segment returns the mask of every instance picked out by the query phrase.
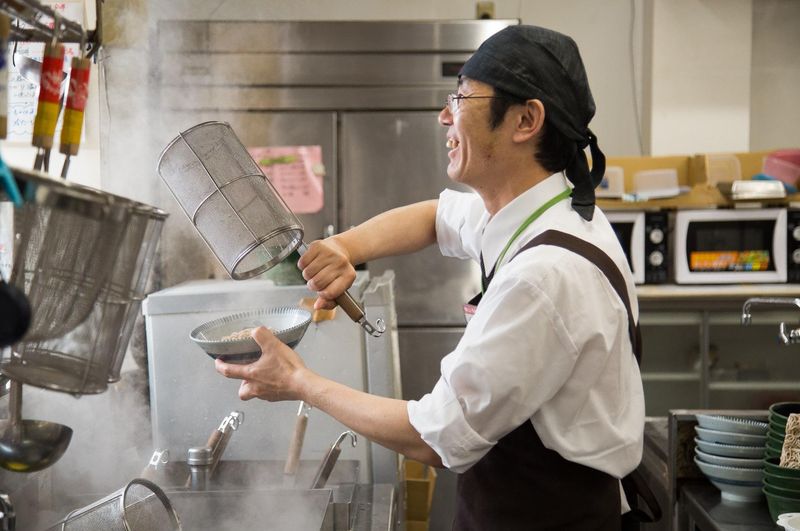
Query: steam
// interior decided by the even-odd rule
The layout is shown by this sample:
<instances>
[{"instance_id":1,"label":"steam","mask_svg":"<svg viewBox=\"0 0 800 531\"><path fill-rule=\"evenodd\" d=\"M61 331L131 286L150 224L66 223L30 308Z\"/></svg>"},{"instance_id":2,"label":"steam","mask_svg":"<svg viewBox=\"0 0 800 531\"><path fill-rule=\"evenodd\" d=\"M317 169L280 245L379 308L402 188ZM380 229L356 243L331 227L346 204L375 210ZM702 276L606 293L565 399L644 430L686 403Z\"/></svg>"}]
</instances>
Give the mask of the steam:
<instances>
[{"instance_id":1,"label":"steam","mask_svg":"<svg viewBox=\"0 0 800 531\"><path fill-rule=\"evenodd\" d=\"M151 39L157 21L166 18L155 9L164 9L173 19L177 8L167 3L107 0L104 7L106 45L98 57L98 78L100 89L101 189L162 208L170 214L162 232L158 258L151 278L150 293L187 280L229 278L158 176L155 165L161 151L178 132L201 121L221 118L215 112L163 112L158 109L158 81L152 67L159 53ZM119 489L133 478L140 477L154 449L151 426L144 325L140 317L133 332L120 381L101 394L77 397L24 385L23 418L45 420L69 426L74 430L71 444L59 462L42 472L25 476L0 471L0 482L17 503L18 529L40 529L62 519L69 511L82 507ZM235 498L225 502L203 500L203 496L174 493L174 477L153 479L166 490L184 524L184 530L217 529L221 511L239 529L262 527L269 518L269 529L314 529L327 504L328 491L310 492L303 490L311 483L317 464L305 451L296 483L278 486L273 479L280 478L284 462L274 461L274 474L266 460L261 467L239 470ZM204 444L209 433L230 410L221 411L218 404L198 404L194 411L185 412L200 435L195 445ZM294 418L295 404L253 403L241 408L274 407L275 419ZM260 294L236 294L237 307L260 307L265 303ZM264 452L285 455L280 446L288 446L288 438L264 443ZM328 349L314 349L311 330L306 341L299 346L298 352L318 350L317 359L325 359ZM198 370L213 372L213 364L198 351ZM235 459L238 433L234 433L228 446L228 455ZM184 461L186 456L171 448L170 461ZM347 469L345 452L333 472ZM312 422L334 422L330 419L312 418ZM183 101L184 108L193 109L191 102ZM239 404L233 390L230 402ZM215 374L221 384L231 384ZM187 340L186 349L197 348ZM210 508L210 513L200 512L201 507ZM246 433L249 427L246 421L242 428ZM228 301L219 299L220 308ZM326 446L333 441L318 441ZM311 451L310 440L304 448Z\"/></svg>"}]
</instances>

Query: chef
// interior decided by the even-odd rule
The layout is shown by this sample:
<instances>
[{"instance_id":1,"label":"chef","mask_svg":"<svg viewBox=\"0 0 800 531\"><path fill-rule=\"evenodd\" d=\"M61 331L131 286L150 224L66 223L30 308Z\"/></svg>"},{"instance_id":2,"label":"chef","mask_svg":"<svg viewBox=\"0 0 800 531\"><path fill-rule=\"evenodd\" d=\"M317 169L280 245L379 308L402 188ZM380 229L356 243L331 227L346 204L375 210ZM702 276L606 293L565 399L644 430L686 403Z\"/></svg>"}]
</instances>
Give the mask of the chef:
<instances>
[{"instance_id":1,"label":"chef","mask_svg":"<svg viewBox=\"0 0 800 531\"><path fill-rule=\"evenodd\" d=\"M606 217L595 206L594 189L604 173L605 159L588 125L596 110L578 48L570 37L536 26L511 26L490 37L462 67L457 88L439 114L439 123L447 129L448 177L474 190L474 194L444 190L437 199L390 210L344 233L313 243L298 263L310 288L318 292L317 308L331 308L356 277L353 265L386 256L413 252L436 243L444 256L478 261L483 272L482 292L464 306L468 323L460 343L441 361L441 377L428 395L408 402L359 392L309 371L297 355L262 326L252 333L264 352L258 361L245 367L216 362L219 373L242 380L239 394L242 399L303 400L374 441L418 461L447 468L459 474L454 530L618 530L627 507L620 480L636 468L643 452L644 398L636 354L638 309L633 281L625 256ZM591 152L591 171L584 149Z\"/></svg>"}]
</instances>

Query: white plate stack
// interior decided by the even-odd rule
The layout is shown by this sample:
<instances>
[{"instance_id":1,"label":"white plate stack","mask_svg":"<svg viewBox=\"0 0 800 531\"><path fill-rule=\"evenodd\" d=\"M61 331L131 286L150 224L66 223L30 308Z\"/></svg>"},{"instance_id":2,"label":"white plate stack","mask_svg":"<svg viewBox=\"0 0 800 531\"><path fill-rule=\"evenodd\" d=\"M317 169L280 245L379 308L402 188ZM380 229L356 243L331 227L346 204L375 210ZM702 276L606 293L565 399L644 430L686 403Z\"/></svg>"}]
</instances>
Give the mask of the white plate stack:
<instances>
[{"instance_id":1,"label":"white plate stack","mask_svg":"<svg viewBox=\"0 0 800 531\"><path fill-rule=\"evenodd\" d=\"M722 500L736 502L749 502L758 501L762 497L763 459L767 437L768 423L749 419L715 415L705 415L697 414L698 425L695 429L697 434L694 461L700 469L720 491Z\"/></svg>"}]
</instances>

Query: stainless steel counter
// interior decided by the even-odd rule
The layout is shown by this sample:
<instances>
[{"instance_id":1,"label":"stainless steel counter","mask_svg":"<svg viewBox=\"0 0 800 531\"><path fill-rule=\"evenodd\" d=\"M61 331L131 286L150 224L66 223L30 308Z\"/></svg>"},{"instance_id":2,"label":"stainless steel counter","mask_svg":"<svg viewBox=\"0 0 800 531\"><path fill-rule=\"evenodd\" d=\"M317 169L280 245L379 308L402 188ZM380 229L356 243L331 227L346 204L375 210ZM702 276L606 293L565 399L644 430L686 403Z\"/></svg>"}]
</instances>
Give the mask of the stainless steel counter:
<instances>
[{"instance_id":1,"label":"stainless steel counter","mask_svg":"<svg viewBox=\"0 0 800 531\"><path fill-rule=\"evenodd\" d=\"M758 503L748 503L734 504L722 502L719 490L707 483L687 485L681 488L680 497L680 503L688 518L688 529L700 531L774 531L776 527L770 516L765 498Z\"/></svg>"}]
</instances>

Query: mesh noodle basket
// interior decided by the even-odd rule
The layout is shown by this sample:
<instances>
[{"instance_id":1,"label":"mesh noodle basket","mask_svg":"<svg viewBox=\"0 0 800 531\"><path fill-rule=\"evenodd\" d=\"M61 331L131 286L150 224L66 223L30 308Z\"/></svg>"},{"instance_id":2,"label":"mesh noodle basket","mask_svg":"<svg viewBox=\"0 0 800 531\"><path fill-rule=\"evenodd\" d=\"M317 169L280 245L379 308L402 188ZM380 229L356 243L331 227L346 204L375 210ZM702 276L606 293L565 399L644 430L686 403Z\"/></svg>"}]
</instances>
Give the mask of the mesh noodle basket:
<instances>
[{"instance_id":1,"label":"mesh noodle basket","mask_svg":"<svg viewBox=\"0 0 800 531\"><path fill-rule=\"evenodd\" d=\"M250 279L266 271L283 260L302 243L303 226L277 193L227 123L219 122L205 122L184 131L165 148L158 163L158 171L200 234L234 280Z\"/></svg>"},{"instance_id":2,"label":"mesh noodle basket","mask_svg":"<svg viewBox=\"0 0 800 531\"><path fill-rule=\"evenodd\" d=\"M120 238L129 218L129 208L123 206L111 196L90 188L50 178L42 174L13 169L13 174L21 185L25 200L23 207L13 209L14 246L12 251L13 263L10 282L25 293L33 311L31 326L25 336L25 340L41 340L60 336L73 329L87 317L107 280L120 243Z\"/></svg>"},{"instance_id":3,"label":"mesh noodle basket","mask_svg":"<svg viewBox=\"0 0 800 531\"><path fill-rule=\"evenodd\" d=\"M85 507L72 511L60 522L50 527L47 531L157 531L180 530L181 526L177 515L169 499L157 485L145 479L134 479L121 489Z\"/></svg>"},{"instance_id":4,"label":"mesh noodle basket","mask_svg":"<svg viewBox=\"0 0 800 531\"><path fill-rule=\"evenodd\" d=\"M147 280L152 267L157 243L166 214L157 209L129 201L130 218L124 230L116 257L112 261L114 267L87 318L79 325L64 336L54 339L35 341L24 340L14 347L15 354L3 362L3 372L15 379L37 386L78 395L100 393L106 390L108 383L118 381L124 356L145 291Z\"/></svg>"},{"instance_id":5,"label":"mesh noodle basket","mask_svg":"<svg viewBox=\"0 0 800 531\"><path fill-rule=\"evenodd\" d=\"M248 279L265 272L282 261L296 250L302 255L306 249L303 239L303 227L228 124L223 122L204 122L179 134L163 151L158 162L158 172L204 240L231 276L237 280ZM385 325L379 319L374 326L367 320L364 311L346 291L336 301L352 320L373 336L380 336L385 330Z\"/></svg>"}]
</instances>

